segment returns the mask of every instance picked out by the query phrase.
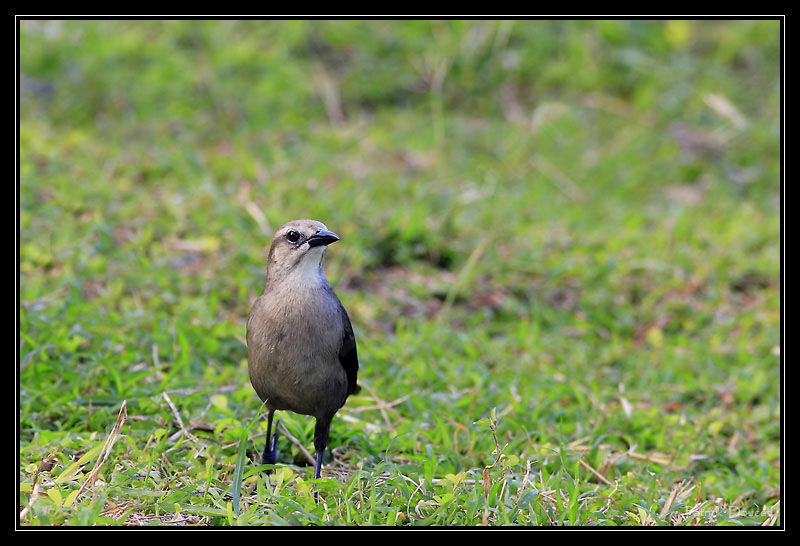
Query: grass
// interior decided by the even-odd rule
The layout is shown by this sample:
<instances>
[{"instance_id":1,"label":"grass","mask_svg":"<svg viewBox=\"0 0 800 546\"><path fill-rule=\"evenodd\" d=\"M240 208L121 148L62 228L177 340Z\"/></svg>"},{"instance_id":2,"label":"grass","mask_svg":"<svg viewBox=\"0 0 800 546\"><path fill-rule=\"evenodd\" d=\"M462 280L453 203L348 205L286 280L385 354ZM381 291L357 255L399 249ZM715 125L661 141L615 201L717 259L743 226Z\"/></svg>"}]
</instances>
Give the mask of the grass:
<instances>
[{"instance_id":1,"label":"grass","mask_svg":"<svg viewBox=\"0 0 800 546\"><path fill-rule=\"evenodd\" d=\"M168 21L22 21L20 26L19 301L19 506L21 526L104 525L781 525L780 276L780 49L778 21L409 21ZM267 422L248 380L244 334L249 307L263 286L266 251L273 228L303 216L320 220L343 237L327 254L326 269L356 327L363 389L337 414L320 480L302 450L312 450L313 419L283 412L278 463L267 482L258 461Z\"/></svg>"}]
</instances>

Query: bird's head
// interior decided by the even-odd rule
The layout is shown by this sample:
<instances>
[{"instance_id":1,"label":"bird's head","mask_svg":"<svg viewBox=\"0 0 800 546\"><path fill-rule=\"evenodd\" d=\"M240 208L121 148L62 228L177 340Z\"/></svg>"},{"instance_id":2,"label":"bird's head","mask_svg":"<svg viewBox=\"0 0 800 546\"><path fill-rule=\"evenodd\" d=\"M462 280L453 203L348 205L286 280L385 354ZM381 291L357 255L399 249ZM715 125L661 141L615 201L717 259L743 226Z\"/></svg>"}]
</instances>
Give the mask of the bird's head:
<instances>
[{"instance_id":1,"label":"bird's head","mask_svg":"<svg viewBox=\"0 0 800 546\"><path fill-rule=\"evenodd\" d=\"M270 247L267 270L269 279L274 280L292 274L297 274L306 277L319 276L322 270L321 264L327 245L340 240L339 236L332 232L321 222L306 219L292 221L285 224L276 231Z\"/></svg>"}]
</instances>

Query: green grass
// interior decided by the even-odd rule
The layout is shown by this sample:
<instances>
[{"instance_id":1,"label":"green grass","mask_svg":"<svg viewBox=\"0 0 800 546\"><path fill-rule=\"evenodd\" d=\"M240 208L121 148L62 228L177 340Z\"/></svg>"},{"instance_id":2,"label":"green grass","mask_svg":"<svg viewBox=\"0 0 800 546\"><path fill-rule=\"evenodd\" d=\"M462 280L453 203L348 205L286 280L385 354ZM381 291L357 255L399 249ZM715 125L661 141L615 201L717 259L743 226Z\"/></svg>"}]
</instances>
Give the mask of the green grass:
<instances>
[{"instance_id":1,"label":"green grass","mask_svg":"<svg viewBox=\"0 0 800 546\"><path fill-rule=\"evenodd\" d=\"M780 525L780 50L778 21L174 22L22 21L20 41L21 97L19 227L19 508L21 525ZM263 288L266 251L273 228L304 216L322 221L343 237L327 254L326 269L356 328L363 389L336 416L320 481L300 448L313 451L313 419L279 411L277 418L298 443L281 436L277 469L266 482L257 463L267 423L248 379L244 333L250 305ZM124 400L127 417L114 429Z\"/></svg>"}]
</instances>

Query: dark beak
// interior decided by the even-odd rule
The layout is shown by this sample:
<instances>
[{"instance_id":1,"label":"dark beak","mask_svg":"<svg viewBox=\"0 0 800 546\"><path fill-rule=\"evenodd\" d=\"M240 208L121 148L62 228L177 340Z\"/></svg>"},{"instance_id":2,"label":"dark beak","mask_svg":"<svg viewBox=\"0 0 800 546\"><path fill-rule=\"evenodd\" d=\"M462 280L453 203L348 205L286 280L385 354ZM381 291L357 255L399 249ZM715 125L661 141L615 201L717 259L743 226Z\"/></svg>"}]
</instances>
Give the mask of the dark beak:
<instances>
[{"instance_id":1,"label":"dark beak","mask_svg":"<svg viewBox=\"0 0 800 546\"><path fill-rule=\"evenodd\" d=\"M307 239L307 242L311 248L318 246L328 245L335 242L340 240L340 237L336 234L330 231L322 229Z\"/></svg>"}]
</instances>

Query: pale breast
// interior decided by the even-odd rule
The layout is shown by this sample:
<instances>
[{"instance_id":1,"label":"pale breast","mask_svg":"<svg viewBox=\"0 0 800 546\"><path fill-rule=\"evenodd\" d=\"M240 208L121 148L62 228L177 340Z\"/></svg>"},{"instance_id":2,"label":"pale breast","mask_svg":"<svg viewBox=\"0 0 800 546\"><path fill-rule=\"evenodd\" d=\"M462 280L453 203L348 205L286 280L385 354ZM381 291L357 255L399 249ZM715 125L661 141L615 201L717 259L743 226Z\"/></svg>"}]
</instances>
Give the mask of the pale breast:
<instances>
[{"instance_id":1,"label":"pale breast","mask_svg":"<svg viewBox=\"0 0 800 546\"><path fill-rule=\"evenodd\" d=\"M292 291L268 290L254 303L247 326L248 357L251 382L260 398L275 409L287 409L306 415L321 415L337 410L345 403L347 387L346 374L338 358L343 336L343 325L337 308L327 295L323 287L305 286L294 286Z\"/></svg>"}]
</instances>

